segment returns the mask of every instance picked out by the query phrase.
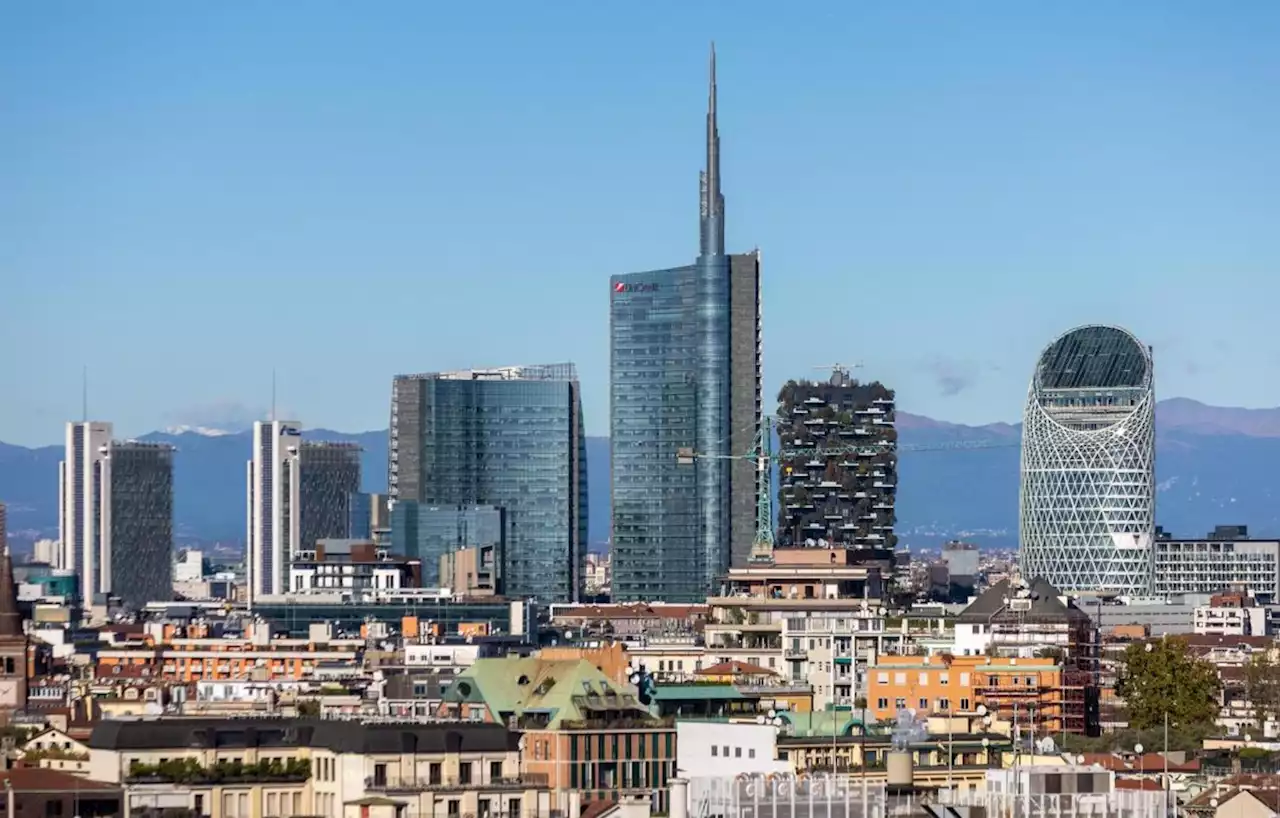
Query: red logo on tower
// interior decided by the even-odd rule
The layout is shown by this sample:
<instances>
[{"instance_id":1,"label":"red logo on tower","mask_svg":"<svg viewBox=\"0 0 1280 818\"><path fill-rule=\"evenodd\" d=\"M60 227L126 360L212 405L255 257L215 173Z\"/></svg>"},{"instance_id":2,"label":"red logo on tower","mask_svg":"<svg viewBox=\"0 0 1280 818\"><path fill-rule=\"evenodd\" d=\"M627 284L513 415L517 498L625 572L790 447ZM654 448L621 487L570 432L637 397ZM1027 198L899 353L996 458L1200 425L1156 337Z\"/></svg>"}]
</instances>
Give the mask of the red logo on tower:
<instances>
[{"instance_id":1,"label":"red logo on tower","mask_svg":"<svg viewBox=\"0 0 1280 818\"><path fill-rule=\"evenodd\" d=\"M626 284L622 282L617 282L614 286L615 293L621 293L626 291Z\"/></svg>"}]
</instances>

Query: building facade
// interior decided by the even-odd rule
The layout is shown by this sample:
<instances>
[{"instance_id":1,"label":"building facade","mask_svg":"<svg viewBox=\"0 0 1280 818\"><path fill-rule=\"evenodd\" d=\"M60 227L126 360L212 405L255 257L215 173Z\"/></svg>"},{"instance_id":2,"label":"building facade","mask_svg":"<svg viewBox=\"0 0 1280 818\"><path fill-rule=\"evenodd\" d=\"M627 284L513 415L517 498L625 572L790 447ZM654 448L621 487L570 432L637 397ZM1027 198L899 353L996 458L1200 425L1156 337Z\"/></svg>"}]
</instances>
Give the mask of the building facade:
<instances>
[{"instance_id":1,"label":"building facade","mask_svg":"<svg viewBox=\"0 0 1280 818\"><path fill-rule=\"evenodd\" d=\"M1151 558L1154 533L1155 473L1153 361L1150 350L1127 330L1108 326L1086 326L1071 330L1053 342L1041 354L1028 392L1023 425L1020 504L1020 564L1026 577L1042 577L1063 591L1148 594L1151 583Z\"/></svg>"},{"instance_id":2,"label":"building facade","mask_svg":"<svg viewBox=\"0 0 1280 818\"><path fill-rule=\"evenodd\" d=\"M131 609L140 609L150 602L172 599L173 521L173 447L166 444L129 441L113 443L110 456L110 546L105 552L104 572L109 578L110 586L105 589Z\"/></svg>"},{"instance_id":3,"label":"building facade","mask_svg":"<svg viewBox=\"0 0 1280 818\"><path fill-rule=\"evenodd\" d=\"M714 56L713 52L706 132L707 166L701 177L701 251L694 265L611 277L611 458L613 597L619 600L693 601L703 598L731 565L746 563L754 539L755 507L761 482L754 459L729 457L750 452L761 428L760 252L730 255L724 252L724 198L721 192Z\"/></svg>"},{"instance_id":4,"label":"building facade","mask_svg":"<svg viewBox=\"0 0 1280 818\"><path fill-rule=\"evenodd\" d=\"M351 524L351 496L359 492L361 479L360 446L349 442L303 441L300 422L275 420L254 422L253 459L247 463L247 538L248 596L250 603L257 597L283 594L291 588L290 565L303 546L313 549L320 539L345 539Z\"/></svg>"},{"instance_id":5,"label":"building facade","mask_svg":"<svg viewBox=\"0 0 1280 818\"><path fill-rule=\"evenodd\" d=\"M248 597L251 604L256 596L281 594L287 590L289 563L301 540L299 465L302 440L300 423L294 421L272 420L253 424L253 457L247 465L247 561Z\"/></svg>"},{"instance_id":6,"label":"building facade","mask_svg":"<svg viewBox=\"0 0 1280 818\"><path fill-rule=\"evenodd\" d=\"M173 447L164 444L113 441L110 422L74 422L67 425L65 460L60 463L60 566L74 572L79 579L80 605L90 607L98 594L117 594L127 604L137 608L149 601L172 598Z\"/></svg>"},{"instance_id":7,"label":"building facade","mask_svg":"<svg viewBox=\"0 0 1280 818\"><path fill-rule=\"evenodd\" d=\"M350 505L352 495L359 492L361 480L361 447L356 443L338 442L304 441L300 451L299 483L301 547L313 548L320 539L346 539L350 523Z\"/></svg>"},{"instance_id":8,"label":"building facade","mask_svg":"<svg viewBox=\"0 0 1280 818\"><path fill-rule=\"evenodd\" d=\"M572 363L398 376L393 387L390 440L389 485L393 502L393 542L413 534L396 532L397 514L405 501L428 507L489 506L503 510L506 528L503 572L508 594L550 601L576 600L581 592L587 537L587 496L585 438L577 373ZM418 554L425 568L433 572L441 554Z\"/></svg>"},{"instance_id":9,"label":"building facade","mask_svg":"<svg viewBox=\"0 0 1280 818\"><path fill-rule=\"evenodd\" d=\"M464 549L482 547L495 549L501 566L506 550L507 523L504 509L496 506L430 506L411 501L400 501L394 505L391 515L391 549L393 553L422 561L424 587L439 587L446 584L439 570L441 559L447 555Z\"/></svg>"},{"instance_id":10,"label":"building facade","mask_svg":"<svg viewBox=\"0 0 1280 818\"><path fill-rule=\"evenodd\" d=\"M1261 604L1275 604L1280 601L1280 540L1251 539L1245 526L1219 526L1204 538L1176 538L1157 528L1153 554L1153 591L1155 596L1165 598L1185 594L1213 594L1229 589L1244 589Z\"/></svg>"},{"instance_id":11,"label":"building facade","mask_svg":"<svg viewBox=\"0 0 1280 818\"><path fill-rule=\"evenodd\" d=\"M781 461L776 539L778 546L812 547L845 546L895 547L895 506L897 471L894 393L878 382L863 384L849 378L847 370L837 369L829 382L790 381L780 390L777 423Z\"/></svg>"}]
</instances>

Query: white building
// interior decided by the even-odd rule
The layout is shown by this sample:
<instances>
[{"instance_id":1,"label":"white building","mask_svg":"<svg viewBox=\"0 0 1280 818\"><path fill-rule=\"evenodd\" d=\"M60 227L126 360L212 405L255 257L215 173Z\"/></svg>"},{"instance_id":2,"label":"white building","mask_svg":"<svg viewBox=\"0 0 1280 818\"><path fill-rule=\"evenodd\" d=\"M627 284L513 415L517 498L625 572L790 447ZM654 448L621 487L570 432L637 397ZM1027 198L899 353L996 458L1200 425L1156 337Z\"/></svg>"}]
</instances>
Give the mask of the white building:
<instances>
[{"instance_id":1,"label":"white building","mask_svg":"<svg viewBox=\"0 0 1280 818\"><path fill-rule=\"evenodd\" d=\"M54 567L60 566L62 558L61 550L62 546L58 540L50 539L42 539L35 542L33 552L33 562L47 564Z\"/></svg>"},{"instance_id":2,"label":"white building","mask_svg":"<svg viewBox=\"0 0 1280 818\"><path fill-rule=\"evenodd\" d=\"M59 465L60 540L63 550L57 567L73 570L78 576L84 608L90 607L94 593L104 589L102 565L110 561L110 508L111 494L109 457L112 438L112 424L104 422L75 422L67 424L65 458Z\"/></svg>"},{"instance_id":3,"label":"white building","mask_svg":"<svg viewBox=\"0 0 1280 818\"><path fill-rule=\"evenodd\" d=\"M1268 636L1268 624L1267 611L1264 607L1210 606L1195 607L1193 614L1193 630L1195 634L1234 636Z\"/></svg>"},{"instance_id":4,"label":"white building","mask_svg":"<svg viewBox=\"0 0 1280 818\"><path fill-rule=\"evenodd\" d=\"M740 774L765 774L790 772L788 762L777 760L777 728L770 724L678 720L676 724L677 736L677 774L682 777L734 777Z\"/></svg>"},{"instance_id":5,"label":"white building","mask_svg":"<svg viewBox=\"0 0 1280 818\"><path fill-rule=\"evenodd\" d=\"M301 514L299 468L301 444L301 425L295 421L255 421L253 432L253 458L247 464L247 541L248 596L250 604L259 596L284 594L289 588L289 562L298 549L301 536Z\"/></svg>"},{"instance_id":6,"label":"white building","mask_svg":"<svg viewBox=\"0 0 1280 818\"><path fill-rule=\"evenodd\" d=\"M202 552L197 550L186 550L177 561L174 570L174 581L186 583L197 582L203 578L203 563L204 557Z\"/></svg>"},{"instance_id":7,"label":"white building","mask_svg":"<svg viewBox=\"0 0 1280 818\"><path fill-rule=\"evenodd\" d=\"M59 464L59 489L61 554L57 567L73 571L79 577L81 605L89 610L96 594L116 594L131 606L140 607L150 600L171 598L173 447L162 444L112 440L112 424L103 422L73 422L67 424L65 459Z\"/></svg>"}]
</instances>

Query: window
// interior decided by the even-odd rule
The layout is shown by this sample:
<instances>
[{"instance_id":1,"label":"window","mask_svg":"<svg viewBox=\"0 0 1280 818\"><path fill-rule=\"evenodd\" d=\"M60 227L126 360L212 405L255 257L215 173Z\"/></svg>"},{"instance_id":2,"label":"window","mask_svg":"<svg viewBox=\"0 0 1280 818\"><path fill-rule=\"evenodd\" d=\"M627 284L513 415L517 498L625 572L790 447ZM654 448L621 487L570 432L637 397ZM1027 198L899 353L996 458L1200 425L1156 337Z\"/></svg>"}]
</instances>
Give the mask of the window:
<instances>
[{"instance_id":1,"label":"window","mask_svg":"<svg viewBox=\"0 0 1280 818\"><path fill-rule=\"evenodd\" d=\"M960 703L960 709L962 712L966 712L970 711L970 700L967 698L961 698Z\"/></svg>"},{"instance_id":2,"label":"window","mask_svg":"<svg viewBox=\"0 0 1280 818\"><path fill-rule=\"evenodd\" d=\"M889 684L889 674L886 672L879 672L877 675L877 683L882 684Z\"/></svg>"},{"instance_id":3,"label":"window","mask_svg":"<svg viewBox=\"0 0 1280 818\"><path fill-rule=\"evenodd\" d=\"M919 672L919 684L926 687L929 683L929 676L928 672Z\"/></svg>"},{"instance_id":4,"label":"window","mask_svg":"<svg viewBox=\"0 0 1280 818\"><path fill-rule=\"evenodd\" d=\"M501 761L491 761L489 767L489 772L490 780L493 781L501 780L503 777L503 765Z\"/></svg>"},{"instance_id":5,"label":"window","mask_svg":"<svg viewBox=\"0 0 1280 818\"><path fill-rule=\"evenodd\" d=\"M519 818L521 811L521 801L519 797L514 797L508 800L508 818Z\"/></svg>"},{"instance_id":6,"label":"window","mask_svg":"<svg viewBox=\"0 0 1280 818\"><path fill-rule=\"evenodd\" d=\"M742 747L734 747L735 752L734 754L735 758L742 758Z\"/></svg>"},{"instance_id":7,"label":"window","mask_svg":"<svg viewBox=\"0 0 1280 818\"><path fill-rule=\"evenodd\" d=\"M460 814L460 800L456 799L450 799L447 803L447 815L451 818L457 818Z\"/></svg>"},{"instance_id":8,"label":"window","mask_svg":"<svg viewBox=\"0 0 1280 818\"><path fill-rule=\"evenodd\" d=\"M917 709L921 712L927 712L929 708L928 705L928 699L923 697L918 700L919 708Z\"/></svg>"},{"instance_id":9,"label":"window","mask_svg":"<svg viewBox=\"0 0 1280 818\"><path fill-rule=\"evenodd\" d=\"M940 712L948 712L950 709L950 704L949 699L943 698L939 698L937 701L937 710Z\"/></svg>"},{"instance_id":10,"label":"window","mask_svg":"<svg viewBox=\"0 0 1280 818\"><path fill-rule=\"evenodd\" d=\"M429 767L429 784L437 786L442 783L442 764L439 762L432 762ZM535 744L535 749L541 745Z\"/></svg>"},{"instance_id":11,"label":"window","mask_svg":"<svg viewBox=\"0 0 1280 818\"><path fill-rule=\"evenodd\" d=\"M960 686L969 686L971 677L969 672L962 672L960 676Z\"/></svg>"},{"instance_id":12,"label":"window","mask_svg":"<svg viewBox=\"0 0 1280 818\"><path fill-rule=\"evenodd\" d=\"M484 798L478 800L478 811L480 818L488 818L491 814L491 802L489 798Z\"/></svg>"},{"instance_id":13,"label":"window","mask_svg":"<svg viewBox=\"0 0 1280 818\"><path fill-rule=\"evenodd\" d=\"M942 686L947 686L949 683L949 672L939 672L939 684Z\"/></svg>"},{"instance_id":14,"label":"window","mask_svg":"<svg viewBox=\"0 0 1280 818\"><path fill-rule=\"evenodd\" d=\"M988 685L994 687L999 686L999 676L992 674L988 676Z\"/></svg>"},{"instance_id":15,"label":"window","mask_svg":"<svg viewBox=\"0 0 1280 818\"><path fill-rule=\"evenodd\" d=\"M723 753L723 757L728 758L730 754L729 753L729 747L726 745L722 747Z\"/></svg>"},{"instance_id":16,"label":"window","mask_svg":"<svg viewBox=\"0 0 1280 818\"><path fill-rule=\"evenodd\" d=\"M877 709L883 710L888 708L888 700L885 698L879 698L877 701Z\"/></svg>"},{"instance_id":17,"label":"window","mask_svg":"<svg viewBox=\"0 0 1280 818\"><path fill-rule=\"evenodd\" d=\"M375 787L387 787L387 766L384 762L374 765L374 774L373 778Z\"/></svg>"},{"instance_id":18,"label":"window","mask_svg":"<svg viewBox=\"0 0 1280 818\"><path fill-rule=\"evenodd\" d=\"M756 750L753 748L748 748L748 758L753 759L756 757Z\"/></svg>"},{"instance_id":19,"label":"window","mask_svg":"<svg viewBox=\"0 0 1280 818\"><path fill-rule=\"evenodd\" d=\"M462 785L470 785L472 782L472 762L461 762L459 765L459 783Z\"/></svg>"},{"instance_id":20,"label":"window","mask_svg":"<svg viewBox=\"0 0 1280 818\"><path fill-rule=\"evenodd\" d=\"M266 815L270 818L278 815L278 794L271 792L266 795Z\"/></svg>"},{"instance_id":21,"label":"window","mask_svg":"<svg viewBox=\"0 0 1280 818\"><path fill-rule=\"evenodd\" d=\"M711 748L711 757L718 757L718 746L712 744Z\"/></svg>"},{"instance_id":22,"label":"window","mask_svg":"<svg viewBox=\"0 0 1280 818\"><path fill-rule=\"evenodd\" d=\"M895 709L900 710L906 709L906 699L903 697L899 697L895 699Z\"/></svg>"},{"instance_id":23,"label":"window","mask_svg":"<svg viewBox=\"0 0 1280 818\"><path fill-rule=\"evenodd\" d=\"M904 686L907 684L906 673L904 672L899 672L895 674L895 684L899 686Z\"/></svg>"}]
</instances>

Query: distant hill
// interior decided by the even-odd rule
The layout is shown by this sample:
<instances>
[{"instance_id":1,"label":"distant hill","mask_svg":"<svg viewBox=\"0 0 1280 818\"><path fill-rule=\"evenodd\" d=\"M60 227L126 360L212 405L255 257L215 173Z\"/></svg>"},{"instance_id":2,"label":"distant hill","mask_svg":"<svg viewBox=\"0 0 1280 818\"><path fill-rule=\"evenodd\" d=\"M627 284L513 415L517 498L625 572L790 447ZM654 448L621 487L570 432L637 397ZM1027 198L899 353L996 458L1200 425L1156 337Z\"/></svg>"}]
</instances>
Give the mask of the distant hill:
<instances>
[{"instance_id":1,"label":"distant hill","mask_svg":"<svg viewBox=\"0 0 1280 818\"><path fill-rule=\"evenodd\" d=\"M1255 534L1280 535L1280 480L1273 465L1280 460L1280 409L1255 410L1210 406L1188 399L1163 400L1157 407L1158 522L1171 532L1199 536L1221 522L1247 524ZM898 529L904 544L929 547L952 537L967 537L990 546L1016 545L1020 426L1009 424L967 426L899 412L898 419L901 440ZM242 541L244 534L245 463L251 454L251 432L218 433L203 430L155 433L143 439L171 443L179 449L175 462L175 515L180 541ZM61 446L30 449L0 443L0 499L9 505L9 528L22 538L23 532L56 537L57 465L63 454ZM609 439L589 436L587 444L590 538L593 545L607 541L609 530ZM357 442L363 447L364 490L386 491L387 432L347 433L315 429L304 434L310 439ZM999 444L997 448L973 449L946 447L979 442Z\"/></svg>"}]
</instances>

